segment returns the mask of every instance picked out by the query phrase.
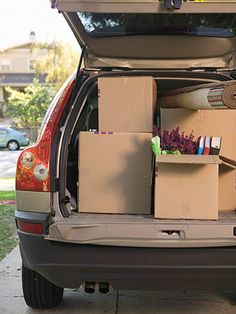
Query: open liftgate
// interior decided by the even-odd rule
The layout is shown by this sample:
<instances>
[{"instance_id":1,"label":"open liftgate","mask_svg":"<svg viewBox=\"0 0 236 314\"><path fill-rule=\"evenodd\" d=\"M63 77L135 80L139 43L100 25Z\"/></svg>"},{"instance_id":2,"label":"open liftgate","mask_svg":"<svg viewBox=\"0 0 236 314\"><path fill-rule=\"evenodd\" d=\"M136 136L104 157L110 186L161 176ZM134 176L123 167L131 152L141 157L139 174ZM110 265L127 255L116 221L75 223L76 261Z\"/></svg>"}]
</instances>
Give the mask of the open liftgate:
<instances>
[{"instance_id":1,"label":"open liftgate","mask_svg":"<svg viewBox=\"0 0 236 314\"><path fill-rule=\"evenodd\" d=\"M76 12L74 11L83 12L124 13L193 13L232 13L236 12L236 0L227 0L223 1L217 0L51 0L53 8L57 8L59 11L70 12Z\"/></svg>"}]
</instances>

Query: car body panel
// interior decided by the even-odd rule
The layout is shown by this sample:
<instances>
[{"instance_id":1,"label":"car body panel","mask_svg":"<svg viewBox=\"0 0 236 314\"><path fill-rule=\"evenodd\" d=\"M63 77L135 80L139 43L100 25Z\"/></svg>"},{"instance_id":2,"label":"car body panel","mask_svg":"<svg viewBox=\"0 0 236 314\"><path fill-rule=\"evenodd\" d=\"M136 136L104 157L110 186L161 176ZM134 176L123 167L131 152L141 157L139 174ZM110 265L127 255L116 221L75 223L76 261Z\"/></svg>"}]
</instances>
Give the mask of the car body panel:
<instances>
[{"instance_id":1,"label":"car body panel","mask_svg":"<svg viewBox=\"0 0 236 314\"><path fill-rule=\"evenodd\" d=\"M16 198L17 200L16 207L18 211L25 211L43 213L50 213L51 209L51 193L49 192L44 192L24 191L16 190Z\"/></svg>"},{"instance_id":2,"label":"car body panel","mask_svg":"<svg viewBox=\"0 0 236 314\"><path fill-rule=\"evenodd\" d=\"M226 1L218 0L186 0L183 2L181 8L176 9L173 4L169 10L166 5L164 0L159 1L153 0L51 0L52 6L54 8L56 8L60 11L72 12L76 11L85 12L102 12L115 13L113 12L122 13L166 13L173 12L177 14L180 13L229 13L236 12L236 0L224 0Z\"/></svg>"},{"instance_id":3,"label":"car body panel","mask_svg":"<svg viewBox=\"0 0 236 314\"><path fill-rule=\"evenodd\" d=\"M85 67L88 68L120 67L146 69L184 69L210 67L217 69L235 69L236 36L224 37L179 35L155 35L151 34L143 35L140 34L121 36L109 34L109 32L103 36L94 36L85 29L87 23L80 19L77 12L64 12L64 17L73 31L80 46L85 49L84 59ZM235 13L236 11L236 2L235 4Z\"/></svg>"}]
</instances>

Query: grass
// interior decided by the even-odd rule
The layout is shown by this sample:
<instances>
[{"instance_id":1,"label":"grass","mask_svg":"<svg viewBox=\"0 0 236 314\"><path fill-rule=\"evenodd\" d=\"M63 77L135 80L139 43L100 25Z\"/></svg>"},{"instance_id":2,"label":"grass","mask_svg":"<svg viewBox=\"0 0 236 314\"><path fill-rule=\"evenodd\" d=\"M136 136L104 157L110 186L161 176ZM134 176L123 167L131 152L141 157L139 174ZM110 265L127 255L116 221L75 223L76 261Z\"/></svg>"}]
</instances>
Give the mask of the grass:
<instances>
[{"instance_id":1,"label":"grass","mask_svg":"<svg viewBox=\"0 0 236 314\"><path fill-rule=\"evenodd\" d=\"M15 200L15 191L0 191L0 200Z\"/></svg>"},{"instance_id":2,"label":"grass","mask_svg":"<svg viewBox=\"0 0 236 314\"><path fill-rule=\"evenodd\" d=\"M2 259L17 245L18 241L16 231L15 221L14 217L15 205L0 205L0 222L1 220L0 227L0 260ZM11 200L15 199L15 191L0 191L0 200Z\"/></svg>"},{"instance_id":3,"label":"grass","mask_svg":"<svg viewBox=\"0 0 236 314\"><path fill-rule=\"evenodd\" d=\"M1 220L0 229L0 260L3 258L17 245L18 241L16 231L15 221L14 216L15 206L13 205L0 205L0 222Z\"/></svg>"}]
</instances>

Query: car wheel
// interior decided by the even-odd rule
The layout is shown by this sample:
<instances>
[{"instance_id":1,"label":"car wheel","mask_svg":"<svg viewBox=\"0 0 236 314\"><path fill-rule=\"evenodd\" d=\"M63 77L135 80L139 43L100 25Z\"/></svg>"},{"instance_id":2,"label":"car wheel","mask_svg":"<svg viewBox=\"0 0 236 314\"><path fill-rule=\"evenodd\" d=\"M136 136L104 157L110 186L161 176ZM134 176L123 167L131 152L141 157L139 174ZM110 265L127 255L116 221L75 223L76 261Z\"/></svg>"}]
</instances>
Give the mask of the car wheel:
<instances>
[{"instance_id":1,"label":"car wheel","mask_svg":"<svg viewBox=\"0 0 236 314\"><path fill-rule=\"evenodd\" d=\"M24 298L27 305L33 308L43 309L47 309L55 307L62 301L64 289L56 286L45 278L36 272L26 268L22 265L22 283Z\"/></svg>"},{"instance_id":2,"label":"car wheel","mask_svg":"<svg viewBox=\"0 0 236 314\"><path fill-rule=\"evenodd\" d=\"M9 150L14 151L19 149L19 143L17 141L13 140L12 140L8 142L7 146Z\"/></svg>"}]
</instances>

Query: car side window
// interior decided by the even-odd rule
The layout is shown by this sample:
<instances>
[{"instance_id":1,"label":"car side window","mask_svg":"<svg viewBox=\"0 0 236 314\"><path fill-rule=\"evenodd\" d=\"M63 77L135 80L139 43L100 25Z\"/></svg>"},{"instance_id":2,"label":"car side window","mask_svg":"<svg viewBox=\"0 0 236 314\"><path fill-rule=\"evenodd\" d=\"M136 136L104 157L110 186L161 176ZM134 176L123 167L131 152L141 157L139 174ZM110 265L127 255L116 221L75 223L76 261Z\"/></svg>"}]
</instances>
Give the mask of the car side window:
<instances>
[{"instance_id":1,"label":"car side window","mask_svg":"<svg viewBox=\"0 0 236 314\"><path fill-rule=\"evenodd\" d=\"M7 130L3 129L0 129L0 134L8 134Z\"/></svg>"}]
</instances>

